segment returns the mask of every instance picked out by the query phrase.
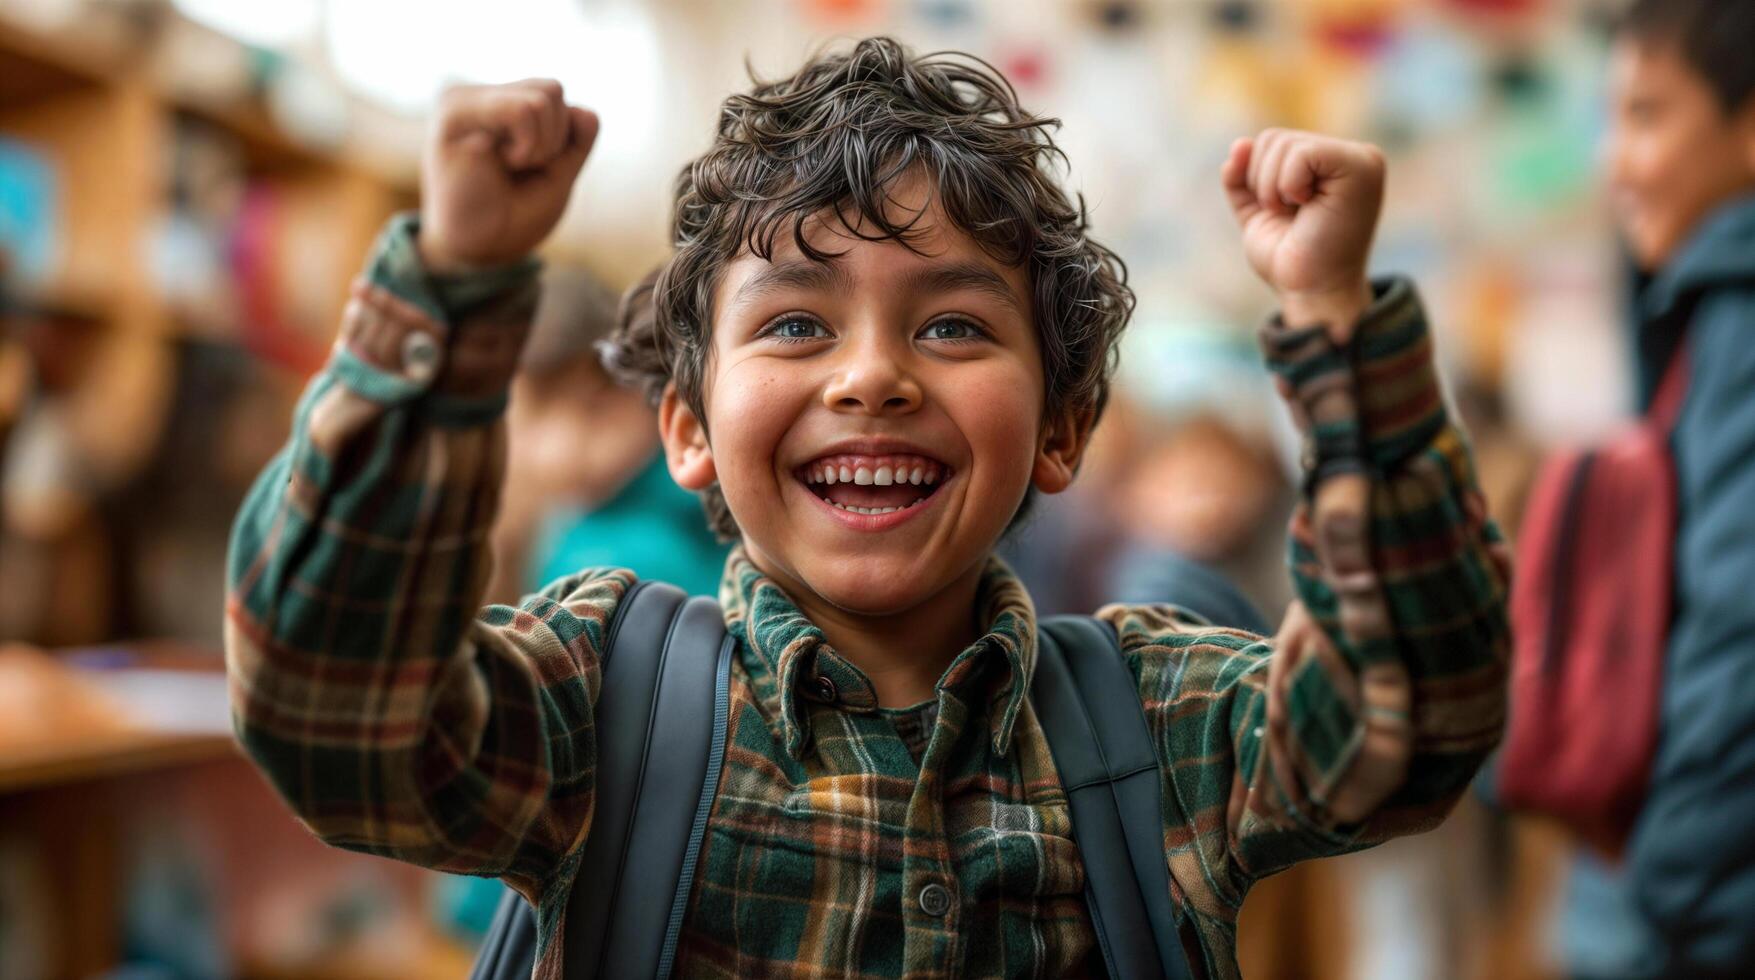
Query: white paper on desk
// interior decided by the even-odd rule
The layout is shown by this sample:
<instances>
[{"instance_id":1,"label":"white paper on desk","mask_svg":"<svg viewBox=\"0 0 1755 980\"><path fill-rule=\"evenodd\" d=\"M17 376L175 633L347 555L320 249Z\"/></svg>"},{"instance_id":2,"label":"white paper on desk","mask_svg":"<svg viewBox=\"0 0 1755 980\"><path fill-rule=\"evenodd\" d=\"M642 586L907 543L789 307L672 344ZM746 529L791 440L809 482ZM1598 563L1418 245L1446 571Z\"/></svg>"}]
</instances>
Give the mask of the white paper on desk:
<instances>
[{"instance_id":1,"label":"white paper on desk","mask_svg":"<svg viewBox=\"0 0 1755 980\"><path fill-rule=\"evenodd\" d=\"M81 671L81 677L126 708L130 720L150 730L174 734L231 734L233 730L230 715L226 676L221 673L150 669L103 669Z\"/></svg>"}]
</instances>

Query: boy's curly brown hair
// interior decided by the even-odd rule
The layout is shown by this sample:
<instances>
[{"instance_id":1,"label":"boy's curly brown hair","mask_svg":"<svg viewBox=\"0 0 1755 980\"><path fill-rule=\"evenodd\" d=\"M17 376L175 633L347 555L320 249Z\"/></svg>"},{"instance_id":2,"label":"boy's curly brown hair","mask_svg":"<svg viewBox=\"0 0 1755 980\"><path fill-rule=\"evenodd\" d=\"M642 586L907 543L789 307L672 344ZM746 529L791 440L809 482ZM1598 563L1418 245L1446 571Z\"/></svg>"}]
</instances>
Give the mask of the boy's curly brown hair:
<instances>
[{"instance_id":1,"label":"boy's curly brown hair","mask_svg":"<svg viewBox=\"0 0 1755 980\"><path fill-rule=\"evenodd\" d=\"M1027 270L1033 290L1033 315L1042 348L1048 416L1088 413L1093 423L1106 404L1117 344L1135 303L1123 262L1090 237L1083 198L1070 198L1054 180L1054 166L1066 160L1050 136L1059 120L1033 116L1020 107L1015 90L991 64L953 51L918 56L891 37L860 40L850 51L818 55L790 78L765 82L752 76L753 89L723 102L713 147L683 168L676 185L672 257L625 295L617 330L601 345L605 364L622 382L640 385L656 403L670 382L695 415L704 420L703 388L711 347L712 293L724 268L745 250L769 260L778 236L788 232L802 253L818 262L830 257L804 240L807 219L832 211L847 234L873 241L894 240L914 249L918 216L895 222L890 188L917 168L926 169L946 216L998 261ZM716 484L702 494L713 530L732 539L738 529Z\"/></svg>"}]
</instances>

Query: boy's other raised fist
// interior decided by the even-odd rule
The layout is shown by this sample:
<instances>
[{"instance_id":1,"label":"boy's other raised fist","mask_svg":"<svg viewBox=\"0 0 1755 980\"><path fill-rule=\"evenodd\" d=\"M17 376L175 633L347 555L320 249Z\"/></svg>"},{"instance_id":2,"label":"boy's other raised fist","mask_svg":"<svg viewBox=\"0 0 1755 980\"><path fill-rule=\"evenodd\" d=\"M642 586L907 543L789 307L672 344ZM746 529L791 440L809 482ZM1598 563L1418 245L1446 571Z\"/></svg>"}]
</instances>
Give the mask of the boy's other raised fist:
<instances>
[{"instance_id":1,"label":"boy's other raised fist","mask_svg":"<svg viewBox=\"0 0 1755 980\"><path fill-rule=\"evenodd\" d=\"M537 79L501 85L454 87L442 96L426 147L422 167L422 209L419 249L423 261L433 272L454 272L512 262L526 255L549 234L565 209L572 185L597 137L599 123L595 113L566 104L559 82Z\"/></svg>"},{"instance_id":2,"label":"boy's other raised fist","mask_svg":"<svg viewBox=\"0 0 1755 980\"><path fill-rule=\"evenodd\" d=\"M1335 340L1345 341L1358 314L1371 304L1366 267L1384 195L1386 168L1383 153L1374 145L1292 130L1270 129L1253 138L1235 141L1221 173L1232 210L1242 229L1245 252L1253 270L1278 293L1286 321L1296 327L1326 321Z\"/></svg>"}]
</instances>

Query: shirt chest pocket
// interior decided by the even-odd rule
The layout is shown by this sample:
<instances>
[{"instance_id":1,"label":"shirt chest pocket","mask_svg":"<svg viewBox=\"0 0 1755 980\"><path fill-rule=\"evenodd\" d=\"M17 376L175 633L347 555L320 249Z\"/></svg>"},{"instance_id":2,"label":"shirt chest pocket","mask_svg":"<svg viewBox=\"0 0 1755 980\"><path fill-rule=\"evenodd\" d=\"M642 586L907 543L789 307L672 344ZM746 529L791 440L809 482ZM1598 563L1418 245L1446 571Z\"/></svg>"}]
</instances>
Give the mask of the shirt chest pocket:
<instances>
[{"instance_id":1,"label":"shirt chest pocket","mask_svg":"<svg viewBox=\"0 0 1755 980\"><path fill-rule=\"evenodd\" d=\"M959 868L959 876L973 889L977 901L1053 900L1060 897L1082 905L1086 879L1077 844L1072 840L1069 814L1064 802L1047 805L985 801L973 807L961 823L965 829L954 835L953 846Z\"/></svg>"}]
</instances>

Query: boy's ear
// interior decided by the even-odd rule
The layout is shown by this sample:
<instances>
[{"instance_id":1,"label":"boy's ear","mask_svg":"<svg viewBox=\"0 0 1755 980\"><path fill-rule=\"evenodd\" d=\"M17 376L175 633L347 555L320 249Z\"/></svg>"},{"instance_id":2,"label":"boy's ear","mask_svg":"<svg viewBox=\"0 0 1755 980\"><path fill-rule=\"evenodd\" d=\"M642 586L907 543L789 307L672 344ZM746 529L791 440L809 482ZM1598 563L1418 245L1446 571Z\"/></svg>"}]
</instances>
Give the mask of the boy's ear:
<instances>
[{"instance_id":1,"label":"boy's ear","mask_svg":"<svg viewBox=\"0 0 1755 980\"><path fill-rule=\"evenodd\" d=\"M1087 447L1096 421L1096 411L1089 407L1082 409L1068 409L1051 418L1043 433L1037 453L1031 482L1038 491L1049 494L1061 493L1070 486Z\"/></svg>"},{"instance_id":2,"label":"boy's ear","mask_svg":"<svg viewBox=\"0 0 1755 980\"><path fill-rule=\"evenodd\" d=\"M675 384L671 382L663 391L659 407L659 429L669 472L679 486L692 491L705 490L717 480L716 468L704 425L678 394Z\"/></svg>"}]
</instances>

